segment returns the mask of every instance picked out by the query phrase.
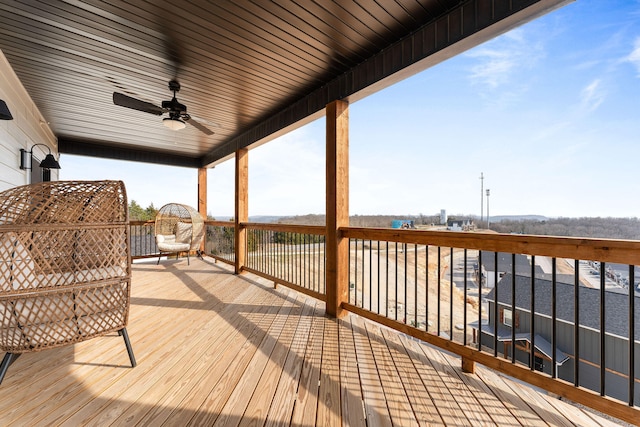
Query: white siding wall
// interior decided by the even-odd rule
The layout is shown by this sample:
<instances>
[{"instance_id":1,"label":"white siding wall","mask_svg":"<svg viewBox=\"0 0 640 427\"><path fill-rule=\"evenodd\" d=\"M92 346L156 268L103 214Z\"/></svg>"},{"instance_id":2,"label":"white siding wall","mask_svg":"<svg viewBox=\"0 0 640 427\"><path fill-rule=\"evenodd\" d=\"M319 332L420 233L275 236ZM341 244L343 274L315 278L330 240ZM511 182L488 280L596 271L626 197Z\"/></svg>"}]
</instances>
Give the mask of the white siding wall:
<instances>
[{"instance_id":1,"label":"white siding wall","mask_svg":"<svg viewBox=\"0 0 640 427\"><path fill-rule=\"evenodd\" d=\"M14 119L10 120L0 120L0 191L17 186L30 183L30 170L20 170L20 148L29 151L35 143L47 144L54 155L58 159L57 140L41 114L9 64L1 50L0 51L0 99L5 101ZM33 154L42 160L47 153L46 147L36 147ZM51 180L58 180L58 170L51 170ZM38 169L38 164L33 165Z\"/></svg>"}]
</instances>

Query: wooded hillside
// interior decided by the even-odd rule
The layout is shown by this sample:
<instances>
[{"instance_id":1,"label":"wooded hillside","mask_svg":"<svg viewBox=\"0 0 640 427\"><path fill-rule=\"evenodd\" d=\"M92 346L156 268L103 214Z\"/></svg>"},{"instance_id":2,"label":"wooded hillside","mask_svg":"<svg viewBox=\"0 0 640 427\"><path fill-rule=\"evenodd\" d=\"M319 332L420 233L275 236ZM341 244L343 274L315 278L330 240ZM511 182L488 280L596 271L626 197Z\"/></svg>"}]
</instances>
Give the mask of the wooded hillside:
<instances>
[{"instance_id":1,"label":"wooded hillside","mask_svg":"<svg viewBox=\"0 0 640 427\"><path fill-rule=\"evenodd\" d=\"M490 228L495 231L502 233L583 237L618 239L640 240L640 218L603 218L599 217L591 218L584 217L582 218L567 218L508 220L503 220L499 222L492 222ZM350 225L357 227L390 227L393 219L413 219L418 226L439 223L439 217L422 215L415 216L409 215L358 215L350 217ZM288 224L325 225L325 215L305 215L303 216L283 217L278 220L279 223ZM449 219L456 219L450 215Z\"/></svg>"},{"instance_id":2,"label":"wooded hillside","mask_svg":"<svg viewBox=\"0 0 640 427\"><path fill-rule=\"evenodd\" d=\"M540 221L525 220L519 221L507 220L491 224L491 229L503 233L517 233L539 235L545 235L600 238L640 240L640 219L636 218L600 218L602 217L590 218L584 217L582 218L557 218Z\"/></svg>"}]
</instances>

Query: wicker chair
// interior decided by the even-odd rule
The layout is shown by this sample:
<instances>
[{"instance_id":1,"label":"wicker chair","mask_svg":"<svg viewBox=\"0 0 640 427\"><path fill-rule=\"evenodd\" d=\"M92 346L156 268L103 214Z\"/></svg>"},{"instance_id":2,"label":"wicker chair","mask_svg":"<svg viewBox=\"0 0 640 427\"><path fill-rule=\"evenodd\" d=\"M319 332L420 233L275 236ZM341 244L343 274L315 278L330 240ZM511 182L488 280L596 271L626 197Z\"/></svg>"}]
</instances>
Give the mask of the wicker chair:
<instances>
[{"instance_id":1,"label":"wicker chair","mask_svg":"<svg viewBox=\"0 0 640 427\"><path fill-rule=\"evenodd\" d=\"M22 353L38 351L71 344L116 331L123 336L132 367L137 366L126 330L130 301L131 260L129 251L127 199L124 184L118 181L101 181L89 182L69 181L65 182L47 182L13 188L0 193L0 349L6 352L0 368L0 384L10 364Z\"/></svg>"},{"instance_id":2,"label":"wicker chair","mask_svg":"<svg viewBox=\"0 0 640 427\"><path fill-rule=\"evenodd\" d=\"M204 221L200 213L190 206L174 203L170 203L165 205L158 210L155 221L155 229L156 243L159 250L158 265L163 253L174 253L187 252L188 265L190 261L189 255L191 251L196 251L200 256L200 248L202 240L204 236Z\"/></svg>"}]
</instances>

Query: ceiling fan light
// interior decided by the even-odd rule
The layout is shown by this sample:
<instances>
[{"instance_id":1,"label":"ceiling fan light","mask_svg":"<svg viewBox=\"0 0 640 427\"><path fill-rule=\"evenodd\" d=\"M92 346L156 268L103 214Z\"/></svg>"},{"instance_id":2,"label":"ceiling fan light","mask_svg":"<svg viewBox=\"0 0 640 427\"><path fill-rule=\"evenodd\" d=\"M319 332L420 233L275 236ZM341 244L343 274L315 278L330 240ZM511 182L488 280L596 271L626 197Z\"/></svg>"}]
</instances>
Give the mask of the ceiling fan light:
<instances>
[{"instance_id":1,"label":"ceiling fan light","mask_svg":"<svg viewBox=\"0 0 640 427\"><path fill-rule=\"evenodd\" d=\"M185 122L179 119L173 118L164 118L163 121L164 126L165 126L175 131L182 129L184 129L186 126Z\"/></svg>"}]
</instances>

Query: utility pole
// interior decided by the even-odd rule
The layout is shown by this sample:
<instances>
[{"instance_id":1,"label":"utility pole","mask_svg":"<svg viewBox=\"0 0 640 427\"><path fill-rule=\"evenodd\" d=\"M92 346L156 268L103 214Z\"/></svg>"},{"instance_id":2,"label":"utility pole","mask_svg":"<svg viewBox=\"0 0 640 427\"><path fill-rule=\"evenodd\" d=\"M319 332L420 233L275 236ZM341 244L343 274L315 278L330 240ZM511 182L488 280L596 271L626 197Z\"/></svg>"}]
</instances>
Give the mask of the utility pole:
<instances>
[{"instance_id":1,"label":"utility pole","mask_svg":"<svg viewBox=\"0 0 640 427\"><path fill-rule=\"evenodd\" d=\"M481 211L480 224L482 223L483 219L483 202L484 196L483 183L484 177L482 171L481 173L480 179L481 181Z\"/></svg>"},{"instance_id":2,"label":"utility pole","mask_svg":"<svg viewBox=\"0 0 640 427\"><path fill-rule=\"evenodd\" d=\"M489 203L490 189L488 189L486 190L487 204L487 229L491 228L490 227L490 223L489 208Z\"/></svg>"}]
</instances>

